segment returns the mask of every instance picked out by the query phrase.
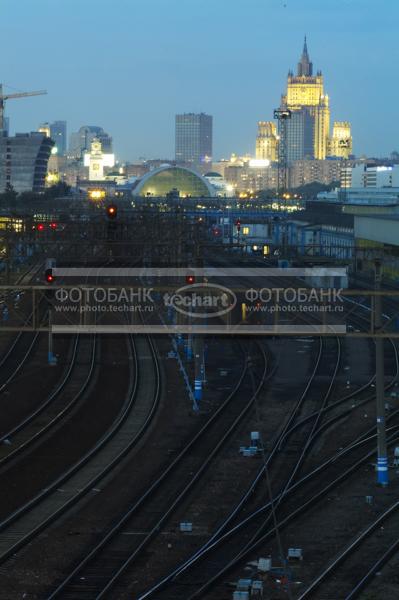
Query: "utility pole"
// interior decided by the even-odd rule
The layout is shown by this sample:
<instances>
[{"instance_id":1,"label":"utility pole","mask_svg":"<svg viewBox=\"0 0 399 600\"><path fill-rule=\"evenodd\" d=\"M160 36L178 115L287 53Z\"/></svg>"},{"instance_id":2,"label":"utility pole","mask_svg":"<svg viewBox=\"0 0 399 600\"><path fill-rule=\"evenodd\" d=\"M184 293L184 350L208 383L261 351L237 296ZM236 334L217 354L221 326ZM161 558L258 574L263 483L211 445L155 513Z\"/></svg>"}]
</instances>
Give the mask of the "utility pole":
<instances>
[{"instance_id":1,"label":"utility pole","mask_svg":"<svg viewBox=\"0 0 399 600\"><path fill-rule=\"evenodd\" d=\"M375 259L375 289L376 293L374 299L374 325L376 356L376 412L377 434L377 449L378 453L377 462L377 484L386 487L388 484L388 462L387 451L386 434L384 386L384 339L381 335L382 323L382 298L380 294L381 288L382 264L380 259Z\"/></svg>"}]
</instances>

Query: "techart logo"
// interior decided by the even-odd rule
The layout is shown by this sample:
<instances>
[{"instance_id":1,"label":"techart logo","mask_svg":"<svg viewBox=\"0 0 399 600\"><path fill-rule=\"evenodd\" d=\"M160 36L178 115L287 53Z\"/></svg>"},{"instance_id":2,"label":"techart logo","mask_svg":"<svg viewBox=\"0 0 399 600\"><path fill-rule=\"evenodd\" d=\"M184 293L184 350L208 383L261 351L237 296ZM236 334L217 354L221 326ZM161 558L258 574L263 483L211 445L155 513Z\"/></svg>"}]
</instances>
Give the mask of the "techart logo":
<instances>
[{"instance_id":1,"label":"techart logo","mask_svg":"<svg viewBox=\"0 0 399 600\"><path fill-rule=\"evenodd\" d=\"M205 283L197 283L179 288L174 294L164 294L164 302L166 307L172 307L181 314L191 318L195 318L206 319L220 317L227 314L233 310L237 303L237 297L231 290L221 285Z\"/></svg>"}]
</instances>

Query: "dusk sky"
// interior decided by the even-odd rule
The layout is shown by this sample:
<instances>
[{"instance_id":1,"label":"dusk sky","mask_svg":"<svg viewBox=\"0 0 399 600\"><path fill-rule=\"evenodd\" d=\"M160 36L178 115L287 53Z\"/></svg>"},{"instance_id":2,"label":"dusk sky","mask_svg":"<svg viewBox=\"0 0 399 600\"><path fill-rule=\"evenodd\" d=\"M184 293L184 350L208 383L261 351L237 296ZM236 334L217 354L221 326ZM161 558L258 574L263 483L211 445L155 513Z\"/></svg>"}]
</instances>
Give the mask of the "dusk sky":
<instances>
[{"instance_id":1,"label":"dusk sky","mask_svg":"<svg viewBox=\"0 0 399 600\"><path fill-rule=\"evenodd\" d=\"M309 53L315 70L322 69L326 91L330 96L331 120L348 120L352 122L355 153L381 157L399 149L399 120L398 39L399 3L394 0L135 0L0 0L2 23L1 47L2 63L0 81L17 90L47 89L48 96L9 101L5 112L11 119L11 132L36 130L39 122L66 119L69 133L86 124L103 126L113 137L116 155L120 160L174 156L174 115L179 112L205 112L214 116L214 158L228 157L231 153L254 153L257 120L270 120L285 88L288 68L295 69L302 49L303 37L307 33Z\"/></svg>"}]
</instances>

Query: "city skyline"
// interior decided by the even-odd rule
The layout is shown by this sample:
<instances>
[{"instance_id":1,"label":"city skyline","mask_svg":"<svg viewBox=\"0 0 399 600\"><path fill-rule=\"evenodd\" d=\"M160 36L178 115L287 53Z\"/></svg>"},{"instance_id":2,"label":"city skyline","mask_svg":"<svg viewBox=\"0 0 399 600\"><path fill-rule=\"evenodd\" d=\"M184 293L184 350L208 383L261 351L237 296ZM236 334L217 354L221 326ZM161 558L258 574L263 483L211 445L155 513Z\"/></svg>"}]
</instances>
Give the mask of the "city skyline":
<instances>
[{"instance_id":1,"label":"city skyline","mask_svg":"<svg viewBox=\"0 0 399 600\"><path fill-rule=\"evenodd\" d=\"M353 123L354 153L383 156L398 148L399 128L397 116L398 86L392 80L391 66L399 52L396 46L394 21L399 15L399 8L386 1L380 4L381 11L376 13L370 0L348 0L338 4L329 0L323 4L323 11L317 10L319 3L313 0L299 3L272 1L267 6L257 0L249 0L243 12L241 3L222 0L215 6L207 0L201 3L187 1L184 12L179 1L152 0L144 6L121 0L114 2L115 21L108 21L110 6L104 1L89 0L83 5L73 0L66 5L48 0L40 0L33 6L26 0L22 0L17 8L11 1L4 2L3 15L9 26L2 37L3 55L18 42L19 50L2 68L1 80L15 88L27 90L46 88L49 95L7 105L7 116L11 118L11 131L25 132L35 130L40 122L66 120L70 131L76 131L84 124L98 124L113 136L117 158L133 160L140 156L173 158L174 152L174 119L176 114L185 112L206 113L214 116L214 158L228 157L231 152L255 154L256 122L272 120L273 110L278 106L288 70L295 68L305 33L314 69L322 69L333 106L332 122L342 115ZM42 39L38 36L32 48L29 32L39 24L47 30ZM131 52L126 53L126 34L131 39ZM373 72L372 85L365 86L364 82ZM105 31L108 37L105 45L100 41ZM152 44L147 44L150 29ZM46 27L50 22L58 27Z\"/></svg>"}]
</instances>

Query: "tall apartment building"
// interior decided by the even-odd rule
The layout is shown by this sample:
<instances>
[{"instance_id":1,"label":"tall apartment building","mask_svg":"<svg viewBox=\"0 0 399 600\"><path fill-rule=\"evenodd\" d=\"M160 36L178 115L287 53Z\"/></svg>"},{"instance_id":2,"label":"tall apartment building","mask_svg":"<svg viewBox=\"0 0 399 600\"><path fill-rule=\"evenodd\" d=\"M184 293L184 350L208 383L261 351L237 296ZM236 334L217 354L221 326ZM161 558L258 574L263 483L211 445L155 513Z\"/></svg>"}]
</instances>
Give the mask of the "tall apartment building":
<instances>
[{"instance_id":1,"label":"tall apartment building","mask_svg":"<svg viewBox=\"0 0 399 600\"><path fill-rule=\"evenodd\" d=\"M305 159L294 161L289 165L289 187L294 189L314 182L318 182L327 185L329 185L334 182L338 183L341 179L344 160L334 159L319 160L315 159Z\"/></svg>"}]
</instances>

